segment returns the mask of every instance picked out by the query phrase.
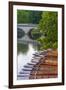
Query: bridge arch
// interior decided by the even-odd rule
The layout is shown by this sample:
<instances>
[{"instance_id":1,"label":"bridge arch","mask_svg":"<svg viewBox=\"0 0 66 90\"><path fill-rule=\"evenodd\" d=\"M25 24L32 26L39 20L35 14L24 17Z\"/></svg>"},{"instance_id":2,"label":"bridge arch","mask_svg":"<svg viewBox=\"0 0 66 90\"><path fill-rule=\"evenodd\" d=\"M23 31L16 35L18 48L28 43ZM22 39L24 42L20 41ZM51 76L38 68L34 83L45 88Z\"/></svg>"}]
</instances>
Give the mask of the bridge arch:
<instances>
[{"instance_id":1,"label":"bridge arch","mask_svg":"<svg viewBox=\"0 0 66 90\"><path fill-rule=\"evenodd\" d=\"M22 29L25 33L26 34L32 29L34 28L35 30L37 28L37 24L17 24L17 28Z\"/></svg>"},{"instance_id":2,"label":"bridge arch","mask_svg":"<svg viewBox=\"0 0 66 90\"><path fill-rule=\"evenodd\" d=\"M17 28L17 38L21 38L24 37L25 33L23 30L24 29Z\"/></svg>"}]
</instances>

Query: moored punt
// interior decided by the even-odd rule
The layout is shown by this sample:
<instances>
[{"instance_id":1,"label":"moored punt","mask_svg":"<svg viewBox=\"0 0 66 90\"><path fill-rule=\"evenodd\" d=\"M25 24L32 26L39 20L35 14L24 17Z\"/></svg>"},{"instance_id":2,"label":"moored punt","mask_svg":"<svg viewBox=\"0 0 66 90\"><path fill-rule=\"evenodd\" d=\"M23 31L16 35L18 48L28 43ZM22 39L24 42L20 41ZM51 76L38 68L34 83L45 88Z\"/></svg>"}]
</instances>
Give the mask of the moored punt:
<instances>
[{"instance_id":1,"label":"moored punt","mask_svg":"<svg viewBox=\"0 0 66 90\"><path fill-rule=\"evenodd\" d=\"M29 63L26 64L29 65L33 65L33 66L37 64L38 62L39 64L39 61L35 62L33 62L33 60Z\"/></svg>"},{"instance_id":2,"label":"moored punt","mask_svg":"<svg viewBox=\"0 0 66 90\"><path fill-rule=\"evenodd\" d=\"M40 60L35 61L35 60L30 61L33 63L38 63L39 61Z\"/></svg>"},{"instance_id":3,"label":"moored punt","mask_svg":"<svg viewBox=\"0 0 66 90\"><path fill-rule=\"evenodd\" d=\"M43 53L37 53L32 55L36 56L40 56L47 55L47 53L41 54Z\"/></svg>"},{"instance_id":4,"label":"moored punt","mask_svg":"<svg viewBox=\"0 0 66 90\"><path fill-rule=\"evenodd\" d=\"M21 74L30 74L30 71L25 72L25 71L18 73Z\"/></svg>"},{"instance_id":5,"label":"moored punt","mask_svg":"<svg viewBox=\"0 0 66 90\"><path fill-rule=\"evenodd\" d=\"M34 57L31 59L39 59L43 58L47 56L46 54L40 54L42 55L38 54L34 54Z\"/></svg>"},{"instance_id":6,"label":"moored punt","mask_svg":"<svg viewBox=\"0 0 66 90\"><path fill-rule=\"evenodd\" d=\"M27 65L23 66L26 68L33 68L33 66Z\"/></svg>"},{"instance_id":7,"label":"moored punt","mask_svg":"<svg viewBox=\"0 0 66 90\"><path fill-rule=\"evenodd\" d=\"M29 65L35 65L37 63L26 63Z\"/></svg>"},{"instance_id":8,"label":"moored punt","mask_svg":"<svg viewBox=\"0 0 66 90\"><path fill-rule=\"evenodd\" d=\"M34 57L31 59L40 59L42 57Z\"/></svg>"},{"instance_id":9,"label":"moored punt","mask_svg":"<svg viewBox=\"0 0 66 90\"><path fill-rule=\"evenodd\" d=\"M19 80L23 79L21 80L28 80L29 78L29 76L25 75L27 76L17 75L17 79Z\"/></svg>"},{"instance_id":10,"label":"moored punt","mask_svg":"<svg viewBox=\"0 0 66 90\"><path fill-rule=\"evenodd\" d=\"M32 67L36 64L33 64L27 63L26 66L28 66Z\"/></svg>"},{"instance_id":11,"label":"moored punt","mask_svg":"<svg viewBox=\"0 0 66 90\"><path fill-rule=\"evenodd\" d=\"M33 58L32 57L31 61L39 61L41 59L39 58L35 58L37 59Z\"/></svg>"},{"instance_id":12,"label":"moored punt","mask_svg":"<svg viewBox=\"0 0 66 90\"><path fill-rule=\"evenodd\" d=\"M39 68L36 67L35 69L34 66L31 70L29 69L21 69L26 72L27 71L31 72L32 71L34 70L35 71Z\"/></svg>"},{"instance_id":13,"label":"moored punt","mask_svg":"<svg viewBox=\"0 0 66 90\"><path fill-rule=\"evenodd\" d=\"M25 68L21 70L25 71L31 71L33 69L31 68Z\"/></svg>"},{"instance_id":14,"label":"moored punt","mask_svg":"<svg viewBox=\"0 0 66 90\"><path fill-rule=\"evenodd\" d=\"M41 58L35 58L31 60L32 61L30 62L35 61L39 62Z\"/></svg>"},{"instance_id":15,"label":"moored punt","mask_svg":"<svg viewBox=\"0 0 66 90\"><path fill-rule=\"evenodd\" d=\"M31 74L27 73L21 73L23 74L18 74L22 76L27 76Z\"/></svg>"},{"instance_id":16,"label":"moored punt","mask_svg":"<svg viewBox=\"0 0 66 90\"><path fill-rule=\"evenodd\" d=\"M34 58L36 56L37 57L41 57L45 55L35 54L34 53Z\"/></svg>"},{"instance_id":17,"label":"moored punt","mask_svg":"<svg viewBox=\"0 0 66 90\"><path fill-rule=\"evenodd\" d=\"M18 77L29 77L29 75L18 75Z\"/></svg>"},{"instance_id":18,"label":"moored punt","mask_svg":"<svg viewBox=\"0 0 66 90\"><path fill-rule=\"evenodd\" d=\"M27 71L23 71L25 70L19 72L21 73L18 74L24 74L22 73L28 74L29 73L30 75L31 70Z\"/></svg>"},{"instance_id":19,"label":"moored punt","mask_svg":"<svg viewBox=\"0 0 66 90\"><path fill-rule=\"evenodd\" d=\"M46 56L41 56L37 57L33 57L32 60L39 60L45 57Z\"/></svg>"}]
</instances>

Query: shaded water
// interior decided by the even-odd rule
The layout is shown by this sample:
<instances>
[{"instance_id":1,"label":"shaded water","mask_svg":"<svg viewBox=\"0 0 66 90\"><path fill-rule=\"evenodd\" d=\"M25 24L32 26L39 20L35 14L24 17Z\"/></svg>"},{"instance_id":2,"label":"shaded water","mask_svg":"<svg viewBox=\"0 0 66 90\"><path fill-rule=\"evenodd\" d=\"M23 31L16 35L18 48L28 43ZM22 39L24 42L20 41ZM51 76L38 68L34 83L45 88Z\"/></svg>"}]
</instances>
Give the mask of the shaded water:
<instances>
[{"instance_id":1,"label":"shaded water","mask_svg":"<svg viewBox=\"0 0 66 90\"><path fill-rule=\"evenodd\" d=\"M27 45L23 44L18 44L18 50L19 48L18 54L18 73L19 73L21 69L22 69L24 65L31 61L32 58L34 53L37 51L37 46L35 46L31 44L25 44ZM21 50L19 49L20 46Z\"/></svg>"},{"instance_id":2,"label":"shaded water","mask_svg":"<svg viewBox=\"0 0 66 90\"><path fill-rule=\"evenodd\" d=\"M25 39L25 40L22 39L22 40L18 40L18 44L17 44L17 53L18 54L17 57L18 59L17 60L18 60L17 62L19 63L17 65L19 66L17 68L18 70L17 70L17 75L18 75L17 79L26 79L26 77L24 77L22 78L22 76L20 78L19 75L21 75L20 72L23 72L22 69L24 69L24 66L27 65L27 63L30 63L32 59L34 53L35 54L35 52L37 52L38 51L38 45L37 42L33 42L33 40L31 41L31 43L29 42L30 40L29 39ZM28 77L29 80L29 77ZM26 40L28 40L26 41ZM27 42L27 43L26 43ZM25 71L24 71L25 72Z\"/></svg>"}]
</instances>

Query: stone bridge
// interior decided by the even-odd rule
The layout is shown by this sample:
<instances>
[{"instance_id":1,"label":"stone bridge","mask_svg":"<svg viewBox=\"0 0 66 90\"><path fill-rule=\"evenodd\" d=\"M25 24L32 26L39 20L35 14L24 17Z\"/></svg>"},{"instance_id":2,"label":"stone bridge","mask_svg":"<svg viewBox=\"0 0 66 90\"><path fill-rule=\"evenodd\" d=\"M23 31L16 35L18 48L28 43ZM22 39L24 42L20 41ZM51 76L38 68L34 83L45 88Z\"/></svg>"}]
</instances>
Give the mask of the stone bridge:
<instances>
[{"instance_id":1,"label":"stone bridge","mask_svg":"<svg viewBox=\"0 0 66 90\"><path fill-rule=\"evenodd\" d=\"M26 34L31 30L34 28L35 30L37 28L37 24L17 24L17 28L22 29L25 33Z\"/></svg>"},{"instance_id":2,"label":"stone bridge","mask_svg":"<svg viewBox=\"0 0 66 90\"><path fill-rule=\"evenodd\" d=\"M22 38L18 38L18 43L31 43L36 44L36 41L31 39L28 35L27 33L31 30L33 29L37 29L37 24L17 24L17 28L19 31L19 29L25 32L25 34Z\"/></svg>"}]
</instances>

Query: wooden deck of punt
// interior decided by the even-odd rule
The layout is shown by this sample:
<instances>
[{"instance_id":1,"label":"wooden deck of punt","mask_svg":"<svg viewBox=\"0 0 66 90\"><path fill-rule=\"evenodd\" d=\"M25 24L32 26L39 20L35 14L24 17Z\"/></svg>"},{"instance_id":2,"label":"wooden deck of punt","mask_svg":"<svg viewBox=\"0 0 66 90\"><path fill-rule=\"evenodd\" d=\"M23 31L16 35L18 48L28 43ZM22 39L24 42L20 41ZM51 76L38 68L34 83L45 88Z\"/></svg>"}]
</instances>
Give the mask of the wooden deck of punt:
<instances>
[{"instance_id":1,"label":"wooden deck of punt","mask_svg":"<svg viewBox=\"0 0 66 90\"><path fill-rule=\"evenodd\" d=\"M57 60L58 56L57 50L51 50L53 51L48 51L48 53L46 57L40 59L42 60L38 61L40 62L35 65L34 66L32 69L32 71L31 71L29 79L35 79L48 78L56 78L58 75L58 58Z\"/></svg>"}]
</instances>

